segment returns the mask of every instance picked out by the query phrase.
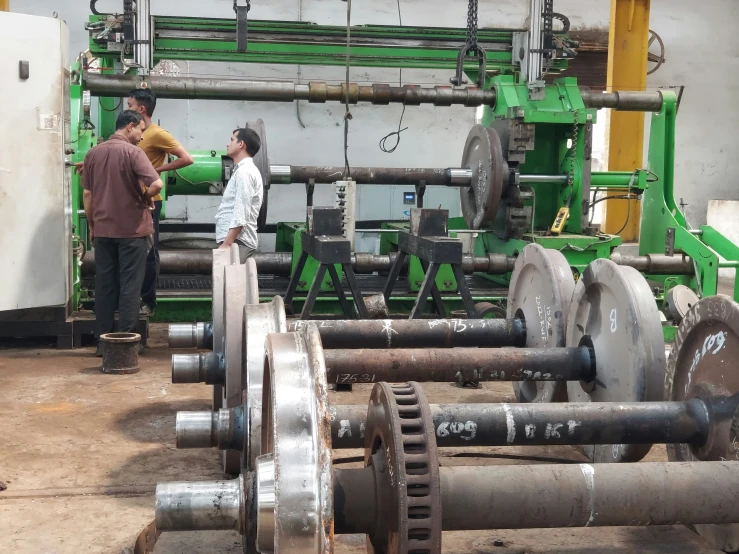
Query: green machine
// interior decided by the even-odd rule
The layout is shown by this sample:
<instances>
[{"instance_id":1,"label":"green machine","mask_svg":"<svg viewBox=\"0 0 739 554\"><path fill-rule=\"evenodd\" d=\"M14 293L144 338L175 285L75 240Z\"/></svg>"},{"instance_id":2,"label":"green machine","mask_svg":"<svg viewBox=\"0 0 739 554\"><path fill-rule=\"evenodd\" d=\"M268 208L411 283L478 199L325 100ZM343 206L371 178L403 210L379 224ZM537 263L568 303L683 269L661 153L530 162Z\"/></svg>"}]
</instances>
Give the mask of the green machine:
<instances>
[{"instance_id":1,"label":"green machine","mask_svg":"<svg viewBox=\"0 0 739 554\"><path fill-rule=\"evenodd\" d=\"M147 1L125 2L123 14L92 14L89 19L90 49L71 70L72 126L75 150L71 161L81 161L99 137L111 135L120 99L137 87L149 87L161 98L327 102L389 104L482 107L480 124L472 127L457 168L354 168L345 176L342 168L310 167L272 164L266 153L266 131L260 126L265 153L259 165L266 187L304 182L310 195L314 184L335 182L338 174L359 186L398 184L415 186L420 199L426 186L459 187L463 217L449 220L450 236L475 233L468 272L488 286L472 287L475 302L503 303L510 274L510 261L531 241L564 252L576 277L591 260L608 257L646 273L660 301L677 285L686 285L702 296L717 294L718 269L739 264L739 248L709 226L691 230L673 199L677 97L672 91L598 93L579 87L576 78L561 76L578 45L567 36L568 21L554 12L551 0L530 0L531 25L525 30L478 29L473 21L469 29L359 26L348 28L299 22L257 21L234 20L151 16ZM161 60L190 60L271 64L346 65L352 66L457 70L450 86L432 87L281 82L154 75L151 70ZM652 112L648 168L634 168L634 172L591 172L592 128L600 108ZM621 237L601 233L592 223L593 208L603 192L622 190L621 198L642 198L641 239L637 256L613 255ZM165 194L220 194L229 177L229 160L220 152L194 152L195 164L166 177ZM276 253L261 254L256 264L289 278L300 252L304 223L283 222L276 225ZM208 318L211 300L204 294L165 294L156 313L159 320L182 321ZM355 254L355 263L369 272L386 271L398 244L397 233L408 229L408 222L384 222L379 254ZM407 312L424 277L420 262L412 257L407 267L407 290L389 298L390 312ZM461 309L452 271L442 268L435 280L449 310ZM73 187L73 220L80 245L89 247L79 185ZM76 266L76 305L89 303L90 278L81 272L90 263ZM316 311L328 314L340 311L328 279L323 284ZM306 265L298 291L310 286L316 265ZM99 97L96 128L91 122L91 96ZM478 86L464 88L464 74ZM563 30L553 30L556 20L564 22Z\"/></svg>"}]
</instances>

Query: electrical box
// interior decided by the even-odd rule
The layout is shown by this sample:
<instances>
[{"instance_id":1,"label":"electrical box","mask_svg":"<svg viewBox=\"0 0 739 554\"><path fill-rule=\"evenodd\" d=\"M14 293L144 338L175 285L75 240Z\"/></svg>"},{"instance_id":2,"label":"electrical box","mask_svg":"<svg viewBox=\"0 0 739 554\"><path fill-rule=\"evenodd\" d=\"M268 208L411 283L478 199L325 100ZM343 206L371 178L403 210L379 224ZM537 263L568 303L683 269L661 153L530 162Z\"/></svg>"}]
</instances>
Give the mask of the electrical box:
<instances>
[{"instance_id":1,"label":"electrical box","mask_svg":"<svg viewBox=\"0 0 739 554\"><path fill-rule=\"evenodd\" d=\"M76 147L69 142L69 38L67 25L59 19L4 12L0 12L0 74L2 78L0 89L0 119L3 123L0 139L0 290L0 311L66 305L72 294L72 248L70 170L65 164L66 150Z\"/></svg>"},{"instance_id":2,"label":"electrical box","mask_svg":"<svg viewBox=\"0 0 739 554\"><path fill-rule=\"evenodd\" d=\"M410 217L410 210L416 206L417 198L415 187L404 185L378 185L364 186L358 185L357 190L357 199L356 220L378 222L376 226L380 227L380 222L389 221L408 221ZM449 210L449 217L457 217L461 215L460 194L458 188L435 186L430 186L425 189L424 202L424 207L433 208L443 207ZM379 247L379 233L356 232L355 250L362 252L377 252Z\"/></svg>"}]
</instances>

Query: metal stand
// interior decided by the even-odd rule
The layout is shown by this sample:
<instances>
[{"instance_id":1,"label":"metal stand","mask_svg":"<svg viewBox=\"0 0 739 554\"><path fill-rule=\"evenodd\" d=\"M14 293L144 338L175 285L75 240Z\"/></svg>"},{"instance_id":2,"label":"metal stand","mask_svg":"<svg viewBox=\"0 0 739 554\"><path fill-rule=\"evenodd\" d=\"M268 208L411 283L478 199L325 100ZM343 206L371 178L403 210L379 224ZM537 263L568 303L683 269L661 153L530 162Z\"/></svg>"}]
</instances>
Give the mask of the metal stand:
<instances>
[{"instance_id":1,"label":"metal stand","mask_svg":"<svg viewBox=\"0 0 739 554\"><path fill-rule=\"evenodd\" d=\"M89 336L91 338L95 336L96 325L94 313L90 311L83 311L69 312L67 307L23 310L6 311L0 319L0 338L24 338L48 336L56 338L56 344L59 349L66 349L79 348L83 346L83 337ZM146 347L148 336L148 317L140 315L136 330L141 337L141 343Z\"/></svg>"},{"instance_id":2,"label":"metal stand","mask_svg":"<svg viewBox=\"0 0 739 554\"><path fill-rule=\"evenodd\" d=\"M309 256L318 261L319 267L315 275L299 317L304 320L308 319L317 298L324 276L328 272L345 316L350 319L354 318L352 307L343 290L335 265L341 264L360 319L366 319L368 315L352 266L350 241L342 236L341 210L337 208L322 208L310 207L308 209L306 233L302 236L302 251L297 265L291 278L285 298L285 306L294 313L292 301L298 286L301 275Z\"/></svg>"},{"instance_id":3,"label":"metal stand","mask_svg":"<svg viewBox=\"0 0 739 554\"><path fill-rule=\"evenodd\" d=\"M448 210L415 208L411 210L410 233L398 232L398 254L390 271L383 293L387 303L397 280L402 266L407 256L412 255L418 257L425 274L423 282L410 315L410 319L419 318L423 312L430 293L437 312L444 319L446 314L441 295L435 283L435 279L441 265L446 264L451 265L464 306L468 317L473 318L476 312L471 294L465 280L462 267L463 251L461 240L448 237Z\"/></svg>"}]
</instances>

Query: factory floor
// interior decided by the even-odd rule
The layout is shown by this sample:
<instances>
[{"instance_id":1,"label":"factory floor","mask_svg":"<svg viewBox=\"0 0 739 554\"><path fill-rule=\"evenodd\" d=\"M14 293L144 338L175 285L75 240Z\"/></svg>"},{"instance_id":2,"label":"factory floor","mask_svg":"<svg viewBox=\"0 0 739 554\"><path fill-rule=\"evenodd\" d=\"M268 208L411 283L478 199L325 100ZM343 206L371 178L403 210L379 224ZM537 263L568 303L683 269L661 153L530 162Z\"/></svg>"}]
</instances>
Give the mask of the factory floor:
<instances>
[{"instance_id":1,"label":"factory floor","mask_svg":"<svg viewBox=\"0 0 739 554\"><path fill-rule=\"evenodd\" d=\"M166 325L153 325L148 353L141 357L141 372L135 375L115 376L102 375L91 348L65 352L43 344L0 344L0 553L47 554L144 554L187 554L191 553L234 554L241 552L241 540L237 533L215 532L162 534L158 539L146 532L154 517L154 487L159 481L220 479L218 454L211 450L176 450L174 444L174 420L177 410L208 410L210 389L204 385L173 385L170 380L171 351L166 344ZM443 552L493 554L554 553L558 554L617 553L713 554L717 552L684 527L634 528L461 532L443 534ZM465 451L441 449L441 465L568 462L584 460L580 454L570 447L484 448ZM460 389L446 384L429 384L425 388L432 403L513 401L511 385L486 383L481 390ZM335 553L366 553L365 536L336 536ZM332 393L332 399L340 403L367 403L369 386L359 386L351 393ZM343 467L350 467L361 451L336 451L334 460ZM648 460L665 460L664 447L654 447Z\"/></svg>"}]
</instances>

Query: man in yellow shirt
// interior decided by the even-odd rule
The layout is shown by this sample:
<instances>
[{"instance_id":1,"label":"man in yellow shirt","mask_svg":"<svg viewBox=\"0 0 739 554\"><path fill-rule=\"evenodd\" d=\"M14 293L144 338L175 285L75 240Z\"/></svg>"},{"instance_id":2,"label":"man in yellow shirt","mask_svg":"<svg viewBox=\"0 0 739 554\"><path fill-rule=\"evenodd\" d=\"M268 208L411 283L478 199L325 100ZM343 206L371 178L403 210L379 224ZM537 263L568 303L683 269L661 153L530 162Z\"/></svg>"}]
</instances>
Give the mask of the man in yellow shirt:
<instances>
[{"instance_id":1,"label":"man in yellow shirt","mask_svg":"<svg viewBox=\"0 0 739 554\"><path fill-rule=\"evenodd\" d=\"M184 147L169 133L151 120L156 106L156 95L149 89L135 89L129 94L128 103L128 109L140 113L144 120L146 126L142 139L138 145L144 152L156 171L160 174L167 171L173 171L193 164L193 159ZM150 251L147 259L145 276L141 292L141 312L146 315L151 315L156 307L156 290L159 271L159 254L158 247L159 225L162 202L161 194L153 197L154 203L154 209L152 215L154 226L154 246ZM173 161L166 163L168 154L177 157Z\"/></svg>"}]
</instances>

